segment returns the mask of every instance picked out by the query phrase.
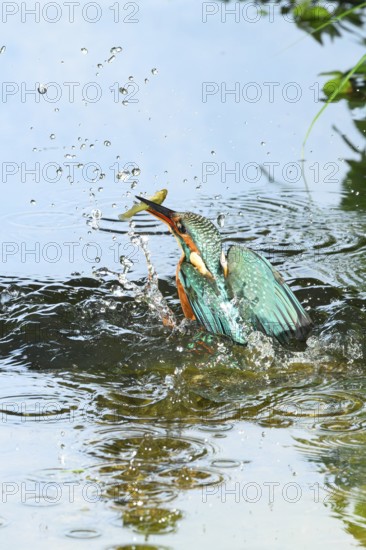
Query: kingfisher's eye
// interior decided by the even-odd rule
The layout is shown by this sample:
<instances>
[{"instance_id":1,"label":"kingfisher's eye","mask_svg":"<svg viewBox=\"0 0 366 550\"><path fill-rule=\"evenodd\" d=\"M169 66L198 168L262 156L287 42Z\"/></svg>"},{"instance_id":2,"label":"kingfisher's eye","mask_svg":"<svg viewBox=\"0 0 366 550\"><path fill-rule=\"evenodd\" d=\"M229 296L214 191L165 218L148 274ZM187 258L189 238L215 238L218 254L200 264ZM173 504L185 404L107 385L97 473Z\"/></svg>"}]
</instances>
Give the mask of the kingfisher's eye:
<instances>
[{"instance_id":1,"label":"kingfisher's eye","mask_svg":"<svg viewBox=\"0 0 366 550\"><path fill-rule=\"evenodd\" d=\"M186 232L186 230L184 226L181 222L177 222L176 226L177 226L178 231L182 234L185 234Z\"/></svg>"}]
</instances>

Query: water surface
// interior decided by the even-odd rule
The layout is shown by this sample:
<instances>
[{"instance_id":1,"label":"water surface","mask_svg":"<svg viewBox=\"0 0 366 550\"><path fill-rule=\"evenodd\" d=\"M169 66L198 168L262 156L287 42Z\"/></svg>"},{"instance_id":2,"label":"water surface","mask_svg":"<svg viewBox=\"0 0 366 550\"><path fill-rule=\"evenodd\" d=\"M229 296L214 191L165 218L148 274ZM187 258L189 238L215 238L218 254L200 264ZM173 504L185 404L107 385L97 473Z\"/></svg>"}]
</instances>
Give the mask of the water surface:
<instances>
[{"instance_id":1,"label":"water surface","mask_svg":"<svg viewBox=\"0 0 366 550\"><path fill-rule=\"evenodd\" d=\"M0 56L5 81L99 83L104 94L97 103L62 98L56 105L13 96L3 103L4 132L3 163L15 162L19 172L3 177L2 211L2 269L0 283L1 446L3 454L0 535L4 543L43 548L186 548L190 546L240 548L345 547L365 546L365 330L365 218L363 162L364 137L354 122L365 116L361 108L351 109L345 101L330 106L314 129L306 150L305 179L296 176L303 137L321 102L314 100L314 83L323 84L319 73L339 68L344 71L363 54L353 33L343 31L322 45L311 37L278 54L282 48L306 34L285 20L278 11L273 23L264 16L255 24L214 19L202 23L202 6L193 2L140 6L139 23L116 25L105 15L95 27L79 19L73 26L63 19L56 25L9 20L4 27L5 53ZM246 348L212 337L210 352L201 344L197 327L183 322L173 277L179 256L175 241L159 222L142 212L131 225L118 221L118 215L137 193L154 191L165 186L170 190L166 204L177 210L190 209L219 222L224 244L242 243L265 255L281 271L314 320L314 330L306 344L284 348L259 333L253 333ZM249 83L279 82L278 90L297 82L303 91L298 102L287 101L280 95L255 102L222 100L217 95L202 102L202 83ZM137 103L114 102L110 86L134 81L138 87ZM43 170L48 162L62 167L61 177L52 183ZM160 282L150 282L140 235ZM161 311L169 311L178 326L173 332L161 324ZM115 162L119 171L141 171L115 179ZM91 177L82 170L91 163L99 165ZM110 64L111 47L124 47ZM40 178L26 171L39 162ZM258 180L248 165L263 167ZM229 173L239 163L240 175ZM70 162L77 163L70 178Z\"/></svg>"}]
</instances>

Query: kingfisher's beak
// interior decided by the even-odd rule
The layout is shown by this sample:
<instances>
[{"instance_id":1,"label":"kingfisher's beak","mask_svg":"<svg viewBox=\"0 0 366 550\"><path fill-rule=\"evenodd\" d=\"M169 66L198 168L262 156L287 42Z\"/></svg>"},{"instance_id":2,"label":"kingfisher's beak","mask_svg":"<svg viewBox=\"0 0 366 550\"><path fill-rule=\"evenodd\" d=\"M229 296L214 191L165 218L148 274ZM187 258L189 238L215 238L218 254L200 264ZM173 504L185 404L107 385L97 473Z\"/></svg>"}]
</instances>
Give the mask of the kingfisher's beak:
<instances>
[{"instance_id":1,"label":"kingfisher's beak","mask_svg":"<svg viewBox=\"0 0 366 550\"><path fill-rule=\"evenodd\" d=\"M173 218L177 213L159 204L153 202L143 197L136 196L137 199L148 205L148 212L149 212L156 217L161 220L168 224L169 227L174 228L175 226L175 222Z\"/></svg>"}]
</instances>

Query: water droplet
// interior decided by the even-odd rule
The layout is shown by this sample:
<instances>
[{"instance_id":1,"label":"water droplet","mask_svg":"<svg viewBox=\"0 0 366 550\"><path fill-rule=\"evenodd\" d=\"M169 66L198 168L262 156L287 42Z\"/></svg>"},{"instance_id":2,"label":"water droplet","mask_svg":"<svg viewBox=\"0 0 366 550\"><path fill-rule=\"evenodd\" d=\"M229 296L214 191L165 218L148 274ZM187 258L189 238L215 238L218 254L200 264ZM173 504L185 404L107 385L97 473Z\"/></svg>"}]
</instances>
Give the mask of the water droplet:
<instances>
[{"instance_id":1,"label":"water droplet","mask_svg":"<svg viewBox=\"0 0 366 550\"><path fill-rule=\"evenodd\" d=\"M120 53L122 51L122 47L118 46L120 47L113 47L110 49L110 53L113 54Z\"/></svg>"},{"instance_id":2,"label":"water droplet","mask_svg":"<svg viewBox=\"0 0 366 550\"><path fill-rule=\"evenodd\" d=\"M131 184L131 189L137 188L136 187L138 183L137 181L133 181Z\"/></svg>"},{"instance_id":3,"label":"water droplet","mask_svg":"<svg viewBox=\"0 0 366 550\"><path fill-rule=\"evenodd\" d=\"M100 220L102 216L102 213L100 209L93 209L91 212L91 217L95 220Z\"/></svg>"},{"instance_id":4,"label":"water droplet","mask_svg":"<svg viewBox=\"0 0 366 550\"><path fill-rule=\"evenodd\" d=\"M49 134L51 135L49 136L51 140L54 140L56 136L54 135L56 134L51 133L53 134Z\"/></svg>"},{"instance_id":5,"label":"water droplet","mask_svg":"<svg viewBox=\"0 0 366 550\"><path fill-rule=\"evenodd\" d=\"M132 82L134 78L132 75L130 76L129 76L128 80Z\"/></svg>"},{"instance_id":6,"label":"water droplet","mask_svg":"<svg viewBox=\"0 0 366 550\"><path fill-rule=\"evenodd\" d=\"M157 75L158 73L158 72L157 68L153 68L151 71L151 72L153 75Z\"/></svg>"},{"instance_id":7,"label":"water droplet","mask_svg":"<svg viewBox=\"0 0 366 550\"><path fill-rule=\"evenodd\" d=\"M104 68L103 67L103 64L99 63L98 65L97 63L97 68L100 69Z\"/></svg>"},{"instance_id":8,"label":"water droplet","mask_svg":"<svg viewBox=\"0 0 366 550\"><path fill-rule=\"evenodd\" d=\"M1 54L5 53L6 49L6 47L4 44L0 49L0 54Z\"/></svg>"},{"instance_id":9,"label":"water droplet","mask_svg":"<svg viewBox=\"0 0 366 550\"><path fill-rule=\"evenodd\" d=\"M33 198L30 202L31 205L35 205L36 203L36 202Z\"/></svg>"},{"instance_id":10,"label":"water droplet","mask_svg":"<svg viewBox=\"0 0 366 550\"><path fill-rule=\"evenodd\" d=\"M119 90L121 94L126 95L127 95L128 91L126 88L122 87L120 87Z\"/></svg>"},{"instance_id":11,"label":"water droplet","mask_svg":"<svg viewBox=\"0 0 366 550\"><path fill-rule=\"evenodd\" d=\"M98 192L102 192L104 188L103 187L99 187L98 190Z\"/></svg>"},{"instance_id":12,"label":"water droplet","mask_svg":"<svg viewBox=\"0 0 366 550\"><path fill-rule=\"evenodd\" d=\"M111 146L111 142L109 140L105 140L104 143L104 145L108 147Z\"/></svg>"},{"instance_id":13,"label":"water droplet","mask_svg":"<svg viewBox=\"0 0 366 550\"><path fill-rule=\"evenodd\" d=\"M217 218L217 222L219 226L220 227L224 227L225 223L225 214L221 213L220 213Z\"/></svg>"},{"instance_id":14,"label":"water droplet","mask_svg":"<svg viewBox=\"0 0 366 550\"><path fill-rule=\"evenodd\" d=\"M61 174L63 171L62 167L59 166L56 170L57 175L58 174Z\"/></svg>"},{"instance_id":15,"label":"water droplet","mask_svg":"<svg viewBox=\"0 0 366 550\"><path fill-rule=\"evenodd\" d=\"M132 171L132 175L135 176L135 177L140 175L141 171L139 168L133 168Z\"/></svg>"},{"instance_id":16,"label":"water droplet","mask_svg":"<svg viewBox=\"0 0 366 550\"><path fill-rule=\"evenodd\" d=\"M47 91L47 87L45 85L41 84L40 85L38 88L38 92L42 95L46 94Z\"/></svg>"},{"instance_id":17,"label":"water droplet","mask_svg":"<svg viewBox=\"0 0 366 550\"><path fill-rule=\"evenodd\" d=\"M124 170L119 172L118 172L116 177L117 177L118 180L124 181L129 178L130 172L126 170Z\"/></svg>"},{"instance_id":18,"label":"water droplet","mask_svg":"<svg viewBox=\"0 0 366 550\"><path fill-rule=\"evenodd\" d=\"M146 85L149 81L148 78L145 78L144 81Z\"/></svg>"},{"instance_id":19,"label":"water droplet","mask_svg":"<svg viewBox=\"0 0 366 550\"><path fill-rule=\"evenodd\" d=\"M261 143L261 146L264 146L266 144L265 141L261 141L260 145Z\"/></svg>"},{"instance_id":20,"label":"water droplet","mask_svg":"<svg viewBox=\"0 0 366 550\"><path fill-rule=\"evenodd\" d=\"M122 103L125 107L126 106L128 105L128 101L127 100L123 100Z\"/></svg>"},{"instance_id":21,"label":"water droplet","mask_svg":"<svg viewBox=\"0 0 366 550\"><path fill-rule=\"evenodd\" d=\"M212 154L214 156L216 153L213 149L211 152L211 156Z\"/></svg>"},{"instance_id":22,"label":"water droplet","mask_svg":"<svg viewBox=\"0 0 366 550\"><path fill-rule=\"evenodd\" d=\"M59 112L59 108L55 108L54 110L55 112Z\"/></svg>"},{"instance_id":23,"label":"water droplet","mask_svg":"<svg viewBox=\"0 0 366 550\"><path fill-rule=\"evenodd\" d=\"M81 47L81 52L82 54L86 55L88 52L87 48L83 47L82 49Z\"/></svg>"},{"instance_id":24,"label":"water droplet","mask_svg":"<svg viewBox=\"0 0 366 550\"><path fill-rule=\"evenodd\" d=\"M122 255L119 259L121 265L124 269L123 270L123 274L127 274L130 269L133 265L133 262L127 258L128 257Z\"/></svg>"},{"instance_id":25,"label":"water droplet","mask_svg":"<svg viewBox=\"0 0 366 550\"><path fill-rule=\"evenodd\" d=\"M115 59L115 55L112 55L107 61L108 63L112 63Z\"/></svg>"}]
</instances>

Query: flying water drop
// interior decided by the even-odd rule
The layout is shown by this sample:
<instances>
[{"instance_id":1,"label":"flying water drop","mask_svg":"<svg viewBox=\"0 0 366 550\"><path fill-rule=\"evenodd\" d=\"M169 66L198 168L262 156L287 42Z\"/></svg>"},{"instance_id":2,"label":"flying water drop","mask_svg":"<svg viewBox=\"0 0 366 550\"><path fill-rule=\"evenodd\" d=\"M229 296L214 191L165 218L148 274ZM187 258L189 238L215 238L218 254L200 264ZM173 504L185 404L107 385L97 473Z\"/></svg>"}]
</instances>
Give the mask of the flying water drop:
<instances>
[{"instance_id":1,"label":"flying water drop","mask_svg":"<svg viewBox=\"0 0 366 550\"><path fill-rule=\"evenodd\" d=\"M40 84L40 87L39 85L38 90L39 94L43 95L46 94L47 90L47 88L44 84Z\"/></svg>"},{"instance_id":2,"label":"flying water drop","mask_svg":"<svg viewBox=\"0 0 366 550\"><path fill-rule=\"evenodd\" d=\"M122 47L118 46L119 47L113 47L110 49L110 53L113 55L117 53L120 53L122 51Z\"/></svg>"},{"instance_id":3,"label":"flying water drop","mask_svg":"<svg viewBox=\"0 0 366 550\"><path fill-rule=\"evenodd\" d=\"M116 178L121 181L125 181L130 176L130 172L126 170L125 170L118 172Z\"/></svg>"},{"instance_id":4,"label":"flying water drop","mask_svg":"<svg viewBox=\"0 0 366 550\"><path fill-rule=\"evenodd\" d=\"M220 227L224 227L225 223L225 219L226 217L224 213L219 213L218 217L217 218L217 222L219 226Z\"/></svg>"}]
</instances>

